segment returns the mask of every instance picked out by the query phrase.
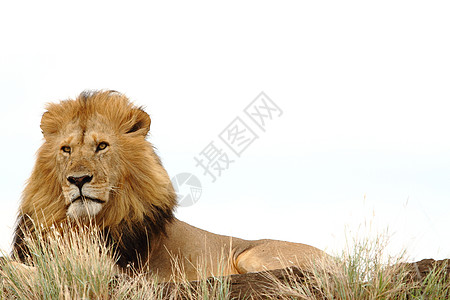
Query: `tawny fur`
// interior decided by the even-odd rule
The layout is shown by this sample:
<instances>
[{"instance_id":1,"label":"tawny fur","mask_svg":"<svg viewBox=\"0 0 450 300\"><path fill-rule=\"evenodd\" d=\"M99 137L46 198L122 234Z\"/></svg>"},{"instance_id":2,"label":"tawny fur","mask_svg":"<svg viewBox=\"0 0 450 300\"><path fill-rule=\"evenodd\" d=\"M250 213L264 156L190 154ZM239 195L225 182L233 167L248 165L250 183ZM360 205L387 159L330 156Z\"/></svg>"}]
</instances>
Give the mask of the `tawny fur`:
<instances>
[{"instance_id":1,"label":"tawny fur","mask_svg":"<svg viewBox=\"0 0 450 300\"><path fill-rule=\"evenodd\" d=\"M112 91L93 91L83 93L74 100L66 100L56 104L49 104L42 118L41 127L45 140L38 152L35 166L23 194L14 241L14 254L23 261L27 255L27 249L23 239L23 231L32 231L35 226L45 228L74 219L99 226L108 236L107 243L112 243L120 257L118 265L124 269L130 265L142 270L147 270L165 280L171 278L174 262L183 266L187 279L198 279L196 267L201 263L206 270L206 275L224 275L273 269L293 265L308 268L312 259L317 259L326 256L323 252L309 245L270 240L248 241L236 238L218 235L196 228L174 218L173 214L176 204L176 196L168 176L152 146L146 139L150 126L150 117L140 108L135 106L122 94ZM74 179L88 181L80 187L74 183Z\"/></svg>"}]
</instances>

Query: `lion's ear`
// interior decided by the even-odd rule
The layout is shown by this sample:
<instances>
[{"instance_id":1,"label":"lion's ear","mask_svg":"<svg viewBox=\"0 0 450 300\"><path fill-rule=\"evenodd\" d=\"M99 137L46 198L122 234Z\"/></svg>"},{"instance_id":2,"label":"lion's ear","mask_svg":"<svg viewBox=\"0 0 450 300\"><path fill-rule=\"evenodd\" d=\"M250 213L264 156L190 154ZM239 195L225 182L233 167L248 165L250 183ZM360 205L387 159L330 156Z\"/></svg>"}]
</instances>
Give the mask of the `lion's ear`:
<instances>
[{"instance_id":1,"label":"lion's ear","mask_svg":"<svg viewBox=\"0 0 450 300\"><path fill-rule=\"evenodd\" d=\"M131 114L131 117L125 128L125 133L128 134L136 134L146 136L148 133L150 129L151 120L148 114L141 109L134 109Z\"/></svg>"},{"instance_id":2,"label":"lion's ear","mask_svg":"<svg viewBox=\"0 0 450 300\"><path fill-rule=\"evenodd\" d=\"M42 115L40 127L44 136L44 137L48 137L48 136L56 133L59 127L58 122L48 111Z\"/></svg>"}]
</instances>

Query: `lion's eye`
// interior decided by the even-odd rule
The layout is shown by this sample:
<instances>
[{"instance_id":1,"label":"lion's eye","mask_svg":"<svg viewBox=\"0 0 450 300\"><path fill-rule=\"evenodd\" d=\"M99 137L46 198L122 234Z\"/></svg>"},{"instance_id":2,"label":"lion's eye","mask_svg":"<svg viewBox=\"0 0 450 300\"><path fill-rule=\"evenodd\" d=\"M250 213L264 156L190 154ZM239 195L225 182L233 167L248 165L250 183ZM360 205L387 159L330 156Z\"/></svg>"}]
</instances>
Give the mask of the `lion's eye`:
<instances>
[{"instance_id":1,"label":"lion's eye","mask_svg":"<svg viewBox=\"0 0 450 300\"><path fill-rule=\"evenodd\" d=\"M64 152L67 153L71 153L71 147L67 146L64 146L60 149Z\"/></svg>"},{"instance_id":2,"label":"lion's eye","mask_svg":"<svg viewBox=\"0 0 450 300\"><path fill-rule=\"evenodd\" d=\"M109 145L105 142L100 142L102 143L99 143L97 147L96 152L106 149L108 146Z\"/></svg>"}]
</instances>

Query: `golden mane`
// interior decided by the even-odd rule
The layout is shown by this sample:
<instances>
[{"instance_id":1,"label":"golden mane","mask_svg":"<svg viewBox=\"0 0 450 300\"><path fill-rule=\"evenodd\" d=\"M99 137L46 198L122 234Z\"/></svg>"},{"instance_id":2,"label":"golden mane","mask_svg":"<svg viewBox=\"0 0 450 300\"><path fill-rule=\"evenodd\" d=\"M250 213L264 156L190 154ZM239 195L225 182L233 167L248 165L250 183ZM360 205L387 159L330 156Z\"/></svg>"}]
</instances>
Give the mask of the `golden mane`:
<instances>
[{"instance_id":1,"label":"golden mane","mask_svg":"<svg viewBox=\"0 0 450 300\"><path fill-rule=\"evenodd\" d=\"M125 265L138 259L134 252L137 247L144 248L141 253L145 253L148 235L157 235L164 232L166 224L173 219L173 210L176 204L176 196L169 178L151 144L145 139L150 128L150 117L140 108L135 106L123 95L114 91L88 91L80 94L75 100L69 99L56 104L48 104L41 120L41 128L45 139L37 154L37 159L31 176L23 193L14 240L14 252L23 260L27 250L23 248L23 230L32 231L35 226L46 228L67 221L67 205L64 201L62 182L67 179L62 175L61 166L55 158L60 150L60 140L71 134L75 123L84 133L91 128L93 122L100 123L112 132L111 138L116 148L114 164L109 166L108 175L117 178L117 184L110 194L110 199L92 220L105 231L110 240L118 245L122 260L121 264Z\"/></svg>"}]
</instances>

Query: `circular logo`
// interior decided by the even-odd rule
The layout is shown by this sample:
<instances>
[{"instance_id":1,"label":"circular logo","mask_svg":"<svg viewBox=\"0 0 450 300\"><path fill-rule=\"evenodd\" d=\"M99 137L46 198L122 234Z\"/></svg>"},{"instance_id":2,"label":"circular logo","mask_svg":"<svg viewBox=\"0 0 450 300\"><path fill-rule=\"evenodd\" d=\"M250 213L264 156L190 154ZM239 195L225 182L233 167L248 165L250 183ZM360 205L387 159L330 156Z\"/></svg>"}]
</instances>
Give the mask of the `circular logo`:
<instances>
[{"instance_id":1,"label":"circular logo","mask_svg":"<svg viewBox=\"0 0 450 300\"><path fill-rule=\"evenodd\" d=\"M202 192L202 188L200 180L194 175L190 173L181 173L174 176L171 180L172 184L177 196L179 206L184 207L192 206L194 204L200 199Z\"/></svg>"}]
</instances>

